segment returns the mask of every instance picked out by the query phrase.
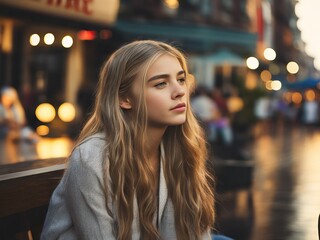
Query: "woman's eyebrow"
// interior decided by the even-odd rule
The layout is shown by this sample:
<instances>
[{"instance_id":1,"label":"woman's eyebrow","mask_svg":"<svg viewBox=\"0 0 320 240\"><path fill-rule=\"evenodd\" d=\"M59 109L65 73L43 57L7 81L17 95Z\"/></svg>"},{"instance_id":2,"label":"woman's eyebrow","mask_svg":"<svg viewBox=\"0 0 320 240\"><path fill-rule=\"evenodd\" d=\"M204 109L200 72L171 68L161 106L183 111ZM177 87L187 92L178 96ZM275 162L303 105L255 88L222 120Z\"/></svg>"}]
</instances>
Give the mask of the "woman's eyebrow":
<instances>
[{"instance_id":1,"label":"woman's eyebrow","mask_svg":"<svg viewBox=\"0 0 320 240\"><path fill-rule=\"evenodd\" d=\"M148 79L147 82L148 82L159 79L169 78L170 75L168 74L158 74L160 75L156 75ZM186 75L185 74L185 72L186 71L182 70L178 72L177 75L178 76L182 74Z\"/></svg>"},{"instance_id":2,"label":"woman's eyebrow","mask_svg":"<svg viewBox=\"0 0 320 240\"><path fill-rule=\"evenodd\" d=\"M168 78L169 78L169 74L158 74L160 75L156 75L148 79L147 82L148 82L159 79Z\"/></svg>"},{"instance_id":3,"label":"woman's eyebrow","mask_svg":"<svg viewBox=\"0 0 320 240\"><path fill-rule=\"evenodd\" d=\"M183 70L182 70L178 72L177 75L178 76L179 75L183 75L181 74L185 75L185 71Z\"/></svg>"}]
</instances>

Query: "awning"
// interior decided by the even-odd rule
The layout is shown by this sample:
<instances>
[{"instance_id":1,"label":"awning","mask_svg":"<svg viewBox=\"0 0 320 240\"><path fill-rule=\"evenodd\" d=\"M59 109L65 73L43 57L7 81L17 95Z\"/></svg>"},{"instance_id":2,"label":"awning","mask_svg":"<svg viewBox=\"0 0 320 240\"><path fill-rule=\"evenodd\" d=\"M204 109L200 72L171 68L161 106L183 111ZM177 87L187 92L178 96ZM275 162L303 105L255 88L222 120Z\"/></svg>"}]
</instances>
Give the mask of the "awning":
<instances>
[{"instance_id":1,"label":"awning","mask_svg":"<svg viewBox=\"0 0 320 240\"><path fill-rule=\"evenodd\" d=\"M151 23L144 21L128 21L120 20L115 23L114 28L119 31L132 38L151 38L172 41L179 41L183 42L192 48L203 50L212 50L215 48L219 48L222 46L234 46L247 52L256 52L257 35L254 33L237 30L233 30L211 26L204 26L187 24L165 23Z\"/></svg>"},{"instance_id":2,"label":"awning","mask_svg":"<svg viewBox=\"0 0 320 240\"><path fill-rule=\"evenodd\" d=\"M82 20L83 21L104 24L111 24L115 22L117 17L119 6L119 0L93 0L95 1L80 0L76 1L58 0L0 0L0 4L11 7L13 7L24 10L27 10L39 13L43 13L54 16L58 16L70 19Z\"/></svg>"},{"instance_id":3,"label":"awning","mask_svg":"<svg viewBox=\"0 0 320 240\"><path fill-rule=\"evenodd\" d=\"M290 83L286 84L286 88L290 90L302 90L310 88L314 88L318 87L320 83L320 79L318 78L308 78L292 83Z\"/></svg>"},{"instance_id":4,"label":"awning","mask_svg":"<svg viewBox=\"0 0 320 240\"><path fill-rule=\"evenodd\" d=\"M202 57L202 58L204 61L212 63L214 65L218 66L228 64L232 66L246 66L245 60L241 57L234 53L227 50L220 50L220 51L214 54Z\"/></svg>"}]
</instances>

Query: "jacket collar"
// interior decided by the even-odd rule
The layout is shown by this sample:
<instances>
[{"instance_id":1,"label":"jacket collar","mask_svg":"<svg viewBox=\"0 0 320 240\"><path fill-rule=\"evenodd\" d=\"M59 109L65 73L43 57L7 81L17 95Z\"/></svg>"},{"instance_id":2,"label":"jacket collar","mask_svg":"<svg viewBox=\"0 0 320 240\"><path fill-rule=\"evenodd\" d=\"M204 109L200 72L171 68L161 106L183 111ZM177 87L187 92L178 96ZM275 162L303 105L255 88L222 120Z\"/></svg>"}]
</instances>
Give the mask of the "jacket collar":
<instances>
[{"instance_id":1,"label":"jacket collar","mask_svg":"<svg viewBox=\"0 0 320 240\"><path fill-rule=\"evenodd\" d=\"M159 187L159 208L158 221L160 224L163 213L168 197L168 190L164 174L164 167L163 169L165 158L165 154L163 144L161 144L161 148L160 163L160 168Z\"/></svg>"}]
</instances>

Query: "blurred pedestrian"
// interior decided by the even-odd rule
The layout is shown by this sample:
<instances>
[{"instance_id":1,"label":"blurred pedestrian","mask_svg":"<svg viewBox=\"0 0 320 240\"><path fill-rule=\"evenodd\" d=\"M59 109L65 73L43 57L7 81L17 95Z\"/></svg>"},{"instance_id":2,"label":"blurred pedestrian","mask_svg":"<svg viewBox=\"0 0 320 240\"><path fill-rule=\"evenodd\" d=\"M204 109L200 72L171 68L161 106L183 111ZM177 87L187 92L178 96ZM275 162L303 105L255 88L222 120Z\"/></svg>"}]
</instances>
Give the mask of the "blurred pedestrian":
<instances>
[{"instance_id":1,"label":"blurred pedestrian","mask_svg":"<svg viewBox=\"0 0 320 240\"><path fill-rule=\"evenodd\" d=\"M228 107L226 98L223 95L222 91L218 88L214 88L211 93L211 97L216 105L217 106L216 115L214 122L212 124L212 128L215 129L216 135L221 134L222 139L222 143L226 145L232 145L233 143L234 137L233 130L231 125L230 112Z\"/></svg>"},{"instance_id":2,"label":"blurred pedestrian","mask_svg":"<svg viewBox=\"0 0 320 240\"><path fill-rule=\"evenodd\" d=\"M217 105L219 110L222 117L229 117L230 112L227 104L227 100L224 96L222 90L219 88L214 88L211 93L211 96L213 100L216 104Z\"/></svg>"},{"instance_id":3,"label":"blurred pedestrian","mask_svg":"<svg viewBox=\"0 0 320 240\"><path fill-rule=\"evenodd\" d=\"M274 110L272 106L272 99L268 96L262 96L256 100L254 107L254 114L258 121L259 121L255 129L256 135L259 136L268 133L271 127L270 124L270 120L272 116L272 114Z\"/></svg>"},{"instance_id":4,"label":"blurred pedestrian","mask_svg":"<svg viewBox=\"0 0 320 240\"><path fill-rule=\"evenodd\" d=\"M0 93L1 98L0 103L0 137L3 138L8 137L19 140L20 139L34 141L38 141L39 137L31 128L26 125L27 121L26 122L25 112L20 101L17 91L13 87L8 86L1 88Z\"/></svg>"},{"instance_id":5,"label":"blurred pedestrian","mask_svg":"<svg viewBox=\"0 0 320 240\"><path fill-rule=\"evenodd\" d=\"M198 119L203 125L203 127L209 131L210 131L209 126L208 126L210 122L213 122L216 117L217 113L217 106L209 96L208 91L204 86L198 86L195 91L194 95L191 100L192 109L193 109L195 115ZM210 132L209 134L208 138L210 138Z\"/></svg>"},{"instance_id":6,"label":"blurred pedestrian","mask_svg":"<svg viewBox=\"0 0 320 240\"><path fill-rule=\"evenodd\" d=\"M41 239L178 239L182 240L193 239L211 239L210 229L214 222L214 198L210 178L206 168L207 151L202 131L193 114L189 103L190 79L184 56L175 48L162 42L147 40L133 42L117 50L102 67L93 114L84 127L69 160L68 167L64 176L52 196Z\"/></svg>"},{"instance_id":7,"label":"blurred pedestrian","mask_svg":"<svg viewBox=\"0 0 320 240\"><path fill-rule=\"evenodd\" d=\"M319 103L314 99L308 99L303 102L302 106L303 118L302 116L303 122L304 124L311 125L315 125L319 123Z\"/></svg>"},{"instance_id":8,"label":"blurred pedestrian","mask_svg":"<svg viewBox=\"0 0 320 240\"><path fill-rule=\"evenodd\" d=\"M233 141L233 134L232 129L230 125L230 121L227 117L222 114L217 104L211 97L209 93L203 86L199 86L196 90L195 94L191 101L194 112L198 119L203 125L206 130L207 136L208 141L212 143L217 142L220 135L223 144L230 145Z\"/></svg>"}]
</instances>

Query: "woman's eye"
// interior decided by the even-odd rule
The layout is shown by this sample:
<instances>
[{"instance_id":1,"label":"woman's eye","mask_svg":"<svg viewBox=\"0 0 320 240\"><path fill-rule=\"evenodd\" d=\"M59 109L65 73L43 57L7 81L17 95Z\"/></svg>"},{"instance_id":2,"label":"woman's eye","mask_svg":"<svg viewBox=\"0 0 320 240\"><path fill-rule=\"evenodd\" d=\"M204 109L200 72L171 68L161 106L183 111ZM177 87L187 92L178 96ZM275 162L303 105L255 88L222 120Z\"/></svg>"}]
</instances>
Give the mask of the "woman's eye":
<instances>
[{"instance_id":1,"label":"woman's eye","mask_svg":"<svg viewBox=\"0 0 320 240\"><path fill-rule=\"evenodd\" d=\"M166 82L159 82L161 83L157 83L155 86L155 87L160 88L166 86Z\"/></svg>"},{"instance_id":2,"label":"woman's eye","mask_svg":"<svg viewBox=\"0 0 320 240\"><path fill-rule=\"evenodd\" d=\"M186 80L185 78L181 78L179 80L178 78L178 82L181 84L184 84Z\"/></svg>"}]
</instances>

